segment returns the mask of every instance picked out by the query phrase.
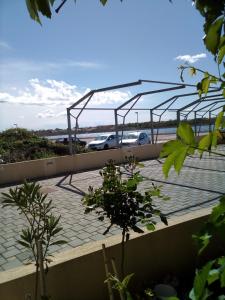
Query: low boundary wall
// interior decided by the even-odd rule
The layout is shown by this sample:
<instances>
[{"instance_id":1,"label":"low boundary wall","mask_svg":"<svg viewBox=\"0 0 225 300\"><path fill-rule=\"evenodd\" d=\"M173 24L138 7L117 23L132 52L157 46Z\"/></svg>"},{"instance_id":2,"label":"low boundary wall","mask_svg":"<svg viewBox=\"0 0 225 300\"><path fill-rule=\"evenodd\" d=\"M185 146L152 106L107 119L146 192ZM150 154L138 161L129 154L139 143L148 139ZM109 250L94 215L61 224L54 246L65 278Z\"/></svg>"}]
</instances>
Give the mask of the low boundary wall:
<instances>
[{"instance_id":1,"label":"low boundary wall","mask_svg":"<svg viewBox=\"0 0 225 300\"><path fill-rule=\"evenodd\" d=\"M130 241L126 245L126 273L136 273L132 280L134 286L139 282L143 282L165 278L169 274L174 274L183 276L192 273L194 274L195 264L198 259L196 248L192 239L192 234L198 231L210 213L209 207L180 217L175 217L169 220L169 227L158 223L156 231L150 233L146 232L140 235L132 233ZM102 243L106 244L106 250L108 258L114 257L119 270L120 262L119 258L121 250L120 246L121 236L117 235L103 240L87 244L56 255L48 274L48 290L53 300L71 300L75 299L84 300L99 300L108 299L107 292L107 287L104 283L105 277L103 258L101 247ZM0 299L11 300L26 299L25 296L29 294L33 296L34 278L34 266L32 265L14 269L11 271L0 272Z\"/></svg>"},{"instance_id":2,"label":"low boundary wall","mask_svg":"<svg viewBox=\"0 0 225 300\"><path fill-rule=\"evenodd\" d=\"M150 159L158 157L161 150L163 144L155 144L153 145L145 145L134 147L126 147L119 149L114 149L102 151L98 151L80 154L56 157L15 163L5 164L0 165L0 185L6 184L19 183L26 179L31 179L46 178L55 176L63 174L70 172L78 172L93 169L99 168L103 167L108 160L112 159L119 163L124 161L125 156L129 156L133 154L136 157L140 160Z\"/></svg>"}]
</instances>

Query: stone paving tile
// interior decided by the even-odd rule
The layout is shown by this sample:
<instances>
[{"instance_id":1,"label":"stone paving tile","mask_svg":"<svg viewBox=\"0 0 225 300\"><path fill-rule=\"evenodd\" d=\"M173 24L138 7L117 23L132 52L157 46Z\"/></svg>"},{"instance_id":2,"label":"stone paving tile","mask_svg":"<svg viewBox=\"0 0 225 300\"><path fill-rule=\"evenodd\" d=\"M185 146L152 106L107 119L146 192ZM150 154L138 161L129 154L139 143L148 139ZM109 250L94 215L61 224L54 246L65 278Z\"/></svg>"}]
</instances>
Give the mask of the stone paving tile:
<instances>
[{"instance_id":1,"label":"stone paving tile","mask_svg":"<svg viewBox=\"0 0 225 300\"><path fill-rule=\"evenodd\" d=\"M225 193L225 159L214 155L209 156L205 154L200 161L198 156L194 155L186 160L183 168L179 176L172 170L167 180L162 173L162 164L163 160L152 160L144 161L144 166L141 170L142 175L148 178L140 184L139 190L143 192L151 186L152 182L157 185L161 185L163 193L171 197L167 202L156 200L157 206L170 217L182 215L191 211L215 205L221 195ZM61 215L61 223L64 228L62 232L62 238L67 240L69 244L58 246L54 246L51 251L52 254L70 249L91 241L99 240L112 235L120 233L120 228L113 228L106 236L102 236L107 226L107 222L100 222L94 212L86 215L81 201L83 193L87 192L90 185L97 187L101 185L101 178L99 174L99 170L94 170L85 172L74 174L70 183L70 175L57 177L39 181L43 188L43 192L49 192L48 197L52 200L55 207L54 212ZM23 264L28 259L30 255L29 251L17 243L21 229L26 225L25 221L15 208L7 207L3 209L0 207L0 271L2 271L16 267ZM8 191L8 187L0 188L0 193ZM225 147L221 146L217 149L224 153ZM150 177L153 181L149 180Z\"/></svg>"},{"instance_id":2,"label":"stone paving tile","mask_svg":"<svg viewBox=\"0 0 225 300\"><path fill-rule=\"evenodd\" d=\"M19 254L16 255L17 259L23 262L27 260L31 257L31 255L30 251L26 250L24 251L20 251ZM23 248L24 250L24 247Z\"/></svg>"},{"instance_id":3,"label":"stone paving tile","mask_svg":"<svg viewBox=\"0 0 225 300\"><path fill-rule=\"evenodd\" d=\"M11 269L21 266L21 261L16 258L12 258L14 259L8 261L0 267L4 268L2 269L5 270Z\"/></svg>"},{"instance_id":4,"label":"stone paving tile","mask_svg":"<svg viewBox=\"0 0 225 300\"><path fill-rule=\"evenodd\" d=\"M76 238L68 242L68 245L72 246L70 247L75 247L83 244L83 243L82 239Z\"/></svg>"}]
</instances>

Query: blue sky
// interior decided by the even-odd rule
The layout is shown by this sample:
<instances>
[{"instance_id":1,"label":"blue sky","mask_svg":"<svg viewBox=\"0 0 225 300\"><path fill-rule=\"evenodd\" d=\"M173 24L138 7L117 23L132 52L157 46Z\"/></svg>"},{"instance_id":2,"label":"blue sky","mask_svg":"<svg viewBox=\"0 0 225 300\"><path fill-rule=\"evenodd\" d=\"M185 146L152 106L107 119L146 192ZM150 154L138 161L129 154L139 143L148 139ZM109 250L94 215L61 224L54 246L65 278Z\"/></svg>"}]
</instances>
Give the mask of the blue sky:
<instances>
[{"instance_id":1,"label":"blue sky","mask_svg":"<svg viewBox=\"0 0 225 300\"><path fill-rule=\"evenodd\" d=\"M202 41L203 33L202 27L203 19L192 5L192 0L174 0L172 4L166 0L151 1L147 0L124 0L121 4L120 0L111 0L107 6L103 7L98 0L77 0L75 5L74 0L68 0L58 16L54 12L51 20L42 17L42 27L29 18L25 5L25 1L1 0L0 6L0 130L12 127L15 122L19 126L31 129L46 128L66 128L66 108L78 99L89 90L122 83L144 79L180 82L178 67L186 61L192 62L197 67L206 69L216 74L216 67L210 54L206 51ZM126 89L100 95L94 99L92 105L96 107L115 107L137 92L164 87L145 85L136 89ZM102 124L113 123L113 115L96 111L85 115L81 118L80 126L92 126ZM140 107L149 107L150 102L152 106L172 95L165 95L149 96L139 103ZM134 122L136 117L134 113L127 119ZM194 82L187 73L186 82ZM147 114L143 113L143 121L147 119ZM56 6L61 2L56 0Z\"/></svg>"}]
</instances>

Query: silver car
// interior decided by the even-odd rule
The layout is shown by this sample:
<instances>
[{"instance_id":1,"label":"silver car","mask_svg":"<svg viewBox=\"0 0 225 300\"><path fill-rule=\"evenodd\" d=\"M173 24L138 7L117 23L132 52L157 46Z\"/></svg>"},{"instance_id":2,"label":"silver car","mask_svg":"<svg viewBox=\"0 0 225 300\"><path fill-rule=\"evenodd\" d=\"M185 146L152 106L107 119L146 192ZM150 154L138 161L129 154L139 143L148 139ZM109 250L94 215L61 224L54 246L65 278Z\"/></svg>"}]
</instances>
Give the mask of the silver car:
<instances>
[{"instance_id":1,"label":"silver car","mask_svg":"<svg viewBox=\"0 0 225 300\"><path fill-rule=\"evenodd\" d=\"M148 144L150 143L150 139L146 132L133 132L128 134L124 136L123 137L121 142L123 146L130 146L141 145Z\"/></svg>"},{"instance_id":2,"label":"silver car","mask_svg":"<svg viewBox=\"0 0 225 300\"><path fill-rule=\"evenodd\" d=\"M117 146L116 137L114 134L107 134L105 135L101 135L96 137L95 140L92 141L88 143L87 147L88 149L97 150L101 150L105 149L114 148Z\"/></svg>"}]
</instances>

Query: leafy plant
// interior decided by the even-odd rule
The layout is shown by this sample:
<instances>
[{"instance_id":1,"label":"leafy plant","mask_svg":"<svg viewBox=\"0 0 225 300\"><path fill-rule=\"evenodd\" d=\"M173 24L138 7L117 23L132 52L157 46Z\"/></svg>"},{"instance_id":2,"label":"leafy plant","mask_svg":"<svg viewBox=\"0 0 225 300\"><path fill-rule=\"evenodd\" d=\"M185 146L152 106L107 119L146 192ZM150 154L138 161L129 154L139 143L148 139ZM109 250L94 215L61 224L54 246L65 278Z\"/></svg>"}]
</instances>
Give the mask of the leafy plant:
<instances>
[{"instance_id":1,"label":"leafy plant","mask_svg":"<svg viewBox=\"0 0 225 300\"><path fill-rule=\"evenodd\" d=\"M177 132L178 140L168 142L164 145L161 153L161 157L166 157L163 167L164 175L167 177L172 166L179 173L187 156L194 153L197 149L201 158L204 152L225 157L225 154L211 150L217 146L217 139L221 137L220 131L225 125L223 120L224 116L224 110L217 115L213 132L200 139L199 143L196 142L192 128L187 124L183 123L179 125ZM196 271L193 287L189 296L191 300L216 299L220 300L225 299L224 293L225 283L225 256L220 256L213 260L209 260L201 269ZM193 236L196 241L197 241L199 249L199 255L207 248L210 243L214 243L215 237L221 241L222 250L224 249L225 237L224 238L225 228L225 197L222 196L219 204L213 208L211 215L203 228L199 234ZM219 286L217 286L216 291L212 286L219 282Z\"/></svg>"},{"instance_id":2,"label":"leafy plant","mask_svg":"<svg viewBox=\"0 0 225 300\"><path fill-rule=\"evenodd\" d=\"M125 242L129 240L129 236L130 230L140 233L144 232L140 226L141 224L146 226L148 230L154 230L156 221L152 218L155 216L159 216L162 222L167 225L167 219L153 203L153 198L156 197L164 199L164 195L161 195L160 190L154 185L148 190L143 193L143 194L137 190L139 183L144 180L139 171L135 172L132 166L132 171L129 177L123 179L121 167L115 165L113 161L109 161L105 168L100 171L100 175L102 176L103 182L101 187L96 189L89 187L89 192L83 199L83 204L86 206L85 213L95 210L100 221L102 221L106 218L109 219L110 223L103 234L107 234L112 226L116 225L120 227L122 231L121 252L121 269L122 279L124 275Z\"/></svg>"},{"instance_id":3,"label":"leafy plant","mask_svg":"<svg viewBox=\"0 0 225 300\"><path fill-rule=\"evenodd\" d=\"M37 299L38 283L38 273L40 269L40 280L42 287L41 295L42 299L48 299L45 279L45 275L48 271L48 266L51 261L49 251L51 246L64 244L66 241L57 239L56 236L64 229L59 224L61 216L58 217L54 216L53 211L52 200L47 200L47 194L43 194L41 191L41 186L35 182L33 183L24 182L22 186L10 189L8 193L2 193L3 199L3 207L9 206L16 207L20 214L21 214L26 218L28 226L23 229L18 242L20 244L31 251L36 267L35 294L35 299Z\"/></svg>"},{"instance_id":4,"label":"leafy plant","mask_svg":"<svg viewBox=\"0 0 225 300\"><path fill-rule=\"evenodd\" d=\"M32 19L40 24L41 24L40 15L41 14L44 16L48 17L46 18L51 18L52 14L52 7L55 2L55 0L26 0L26 3L27 9ZM68 0L62 0L60 5L55 9L55 12L58 13L63 6L67 1ZM100 1L104 6L107 2L107 0L100 0ZM76 2L76 0L73 1ZM121 0L120 0L121 2L123 1Z\"/></svg>"},{"instance_id":5,"label":"leafy plant","mask_svg":"<svg viewBox=\"0 0 225 300\"><path fill-rule=\"evenodd\" d=\"M20 161L38 159L57 156L58 155L69 155L69 150L67 145L59 144L55 143L37 135L30 131L23 128L11 128L0 133L0 155L2 155L2 158L5 163L12 162L16 162ZM79 152L83 151L83 147L80 147Z\"/></svg>"},{"instance_id":6,"label":"leafy plant","mask_svg":"<svg viewBox=\"0 0 225 300\"><path fill-rule=\"evenodd\" d=\"M218 76L213 75L206 71L190 66L181 66L181 78L183 81L183 72L188 69L191 75L203 74L202 80L196 85L200 96L203 94L207 94L212 85L216 87L225 96L225 73L221 69L221 65L224 69L225 41L225 33L224 29L225 23L225 19L224 15L225 9L225 0L220 0L214 1L194 0L195 7L205 19L204 28L205 35L204 42L207 50L213 55L218 67ZM167 157L164 164L163 169L165 176L167 176L172 165L178 173L181 169L184 161L187 155L191 154L194 150L198 150L201 159L203 152L213 153L221 156L225 156L223 153L218 153L211 149L217 145L217 139L221 137L220 129L225 128L224 115L225 108L217 116L215 124L214 131L202 138L198 144L196 143L190 128L186 125L180 125L178 129L182 127L183 131L179 130L178 134L181 140L177 143L178 148L175 149L175 142L170 141L163 149L162 156ZM225 299L225 259L223 255L213 260L207 262L201 269L196 271L193 288L190 293L190 299L194 300L211 299L216 299L220 300ZM207 248L209 244L214 243L215 235L224 244L225 222L225 198L221 197L220 202L213 210L206 224L199 234L195 235L194 238L198 243L199 249L199 256ZM217 283L216 291L211 288Z\"/></svg>"},{"instance_id":7,"label":"leafy plant","mask_svg":"<svg viewBox=\"0 0 225 300\"><path fill-rule=\"evenodd\" d=\"M126 163L122 164L122 166L127 173L128 176L133 176L133 173L134 175L136 168L137 170L137 166L139 168L143 168L144 166L144 164L140 163L134 155L130 155L132 156L125 156L125 162Z\"/></svg>"},{"instance_id":8,"label":"leafy plant","mask_svg":"<svg viewBox=\"0 0 225 300\"><path fill-rule=\"evenodd\" d=\"M131 279L134 275L134 273L130 273L132 274L128 274L121 282L118 277L119 276L117 276L110 274L108 278L104 281L106 282L104 283L109 282L111 283L113 288L117 290L122 296L121 298L125 300L131 300L133 299L131 295L131 294L128 289L128 285Z\"/></svg>"},{"instance_id":9,"label":"leafy plant","mask_svg":"<svg viewBox=\"0 0 225 300\"><path fill-rule=\"evenodd\" d=\"M179 173L187 156L194 154L196 150L199 152L201 159L203 152L206 152L214 154L225 157L225 154L216 152L211 149L214 147L216 147L218 138L222 138L220 131L222 129L225 127L225 123L223 120L224 115L224 111L221 111L218 115L215 122L214 130L206 135L197 142L195 136L193 130L189 124L183 123L180 124L177 130L177 134L178 140L172 140L164 144L161 152L159 157L166 157L165 162L163 165L163 171L166 177L168 177L169 172L172 166L173 166L175 170Z\"/></svg>"}]
</instances>

